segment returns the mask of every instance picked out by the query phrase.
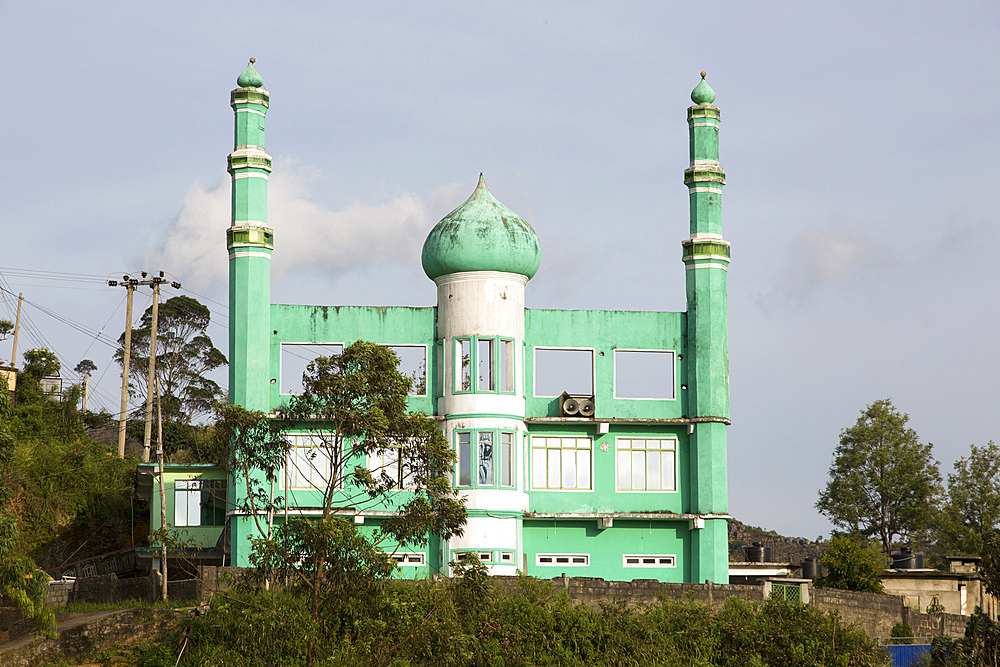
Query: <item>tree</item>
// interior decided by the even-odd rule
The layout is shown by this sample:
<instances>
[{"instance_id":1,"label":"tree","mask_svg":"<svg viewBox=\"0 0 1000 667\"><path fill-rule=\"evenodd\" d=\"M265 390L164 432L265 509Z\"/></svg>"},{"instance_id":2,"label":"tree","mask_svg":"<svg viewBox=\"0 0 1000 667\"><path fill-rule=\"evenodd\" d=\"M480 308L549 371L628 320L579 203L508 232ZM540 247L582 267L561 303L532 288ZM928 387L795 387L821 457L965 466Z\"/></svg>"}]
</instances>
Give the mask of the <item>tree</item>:
<instances>
[{"instance_id":1,"label":"tree","mask_svg":"<svg viewBox=\"0 0 1000 667\"><path fill-rule=\"evenodd\" d=\"M98 369L96 365L91 359L84 359L74 368L74 372L81 376L89 376L94 371Z\"/></svg>"},{"instance_id":2,"label":"tree","mask_svg":"<svg viewBox=\"0 0 1000 667\"><path fill-rule=\"evenodd\" d=\"M24 352L23 356L25 363L21 373L37 380L46 377L58 375L61 364L55 352L46 348L33 348Z\"/></svg>"},{"instance_id":3,"label":"tree","mask_svg":"<svg viewBox=\"0 0 1000 667\"><path fill-rule=\"evenodd\" d=\"M193 298L181 295L170 299L158 306L156 374L159 378L162 391L164 420L188 424L193 420L211 413L215 404L223 398L223 389L206 375L228 363L224 355L216 348L206 331L212 317L209 309ZM142 316L139 327L132 332L130 361L131 393L143 399L141 411L145 409L152 316L152 307L148 307ZM123 366L124 332L119 339L120 348L115 354L116 361Z\"/></svg>"},{"instance_id":4,"label":"tree","mask_svg":"<svg viewBox=\"0 0 1000 667\"><path fill-rule=\"evenodd\" d=\"M288 456L288 467L306 466L320 496L321 516L316 519L293 518L268 532L259 520L252 558L256 580L282 579L302 594L311 626L307 631L307 664L312 665L320 627L347 623L346 617L374 601L373 594L395 567L383 550L425 544L431 534L447 538L461 533L466 517L464 503L450 484L454 454L437 424L425 415L407 412L406 398L412 381L397 370L398 358L390 349L359 340L335 356L318 358L309 363L303 377L304 394L293 396L275 423L267 424L265 416L229 406L216 431L232 435L230 457L246 485L247 509L252 516L277 511L268 492L288 445L275 431L309 431L311 445L300 455ZM370 535L363 535L341 513L352 514L372 508L393 510ZM242 461L254 462L262 476Z\"/></svg>"},{"instance_id":5,"label":"tree","mask_svg":"<svg viewBox=\"0 0 1000 667\"><path fill-rule=\"evenodd\" d=\"M941 491L938 467L932 455L932 445L920 443L916 431L907 427L908 415L897 410L889 398L872 403L863 410L855 425L842 431L829 472L830 478L815 507L830 519L835 526L847 530L852 537L878 538L885 553L889 553L895 537L909 537L930 527L934 516L934 509Z\"/></svg>"},{"instance_id":6,"label":"tree","mask_svg":"<svg viewBox=\"0 0 1000 667\"><path fill-rule=\"evenodd\" d=\"M982 556L985 534L1000 526L1000 447L991 441L981 448L971 444L969 456L958 459L954 464L954 473L948 474L948 488L944 506L940 512L936 529L938 545L947 553L961 555Z\"/></svg>"},{"instance_id":7,"label":"tree","mask_svg":"<svg viewBox=\"0 0 1000 667\"><path fill-rule=\"evenodd\" d=\"M5 482L6 470L14 458L15 450L15 440L8 427L10 419L10 410L7 386L4 382L0 387L0 474L0 497L0 592L7 596L37 628L48 634L55 634L55 615L44 603L49 579L23 551L23 542L20 538L16 517L8 510L12 493Z\"/></svg>"},{"instance_id":8,"label":"tree","mask_svg":"<svg viewBox=\"0 0 1000 667\"><path fill-rule=\"evenodd\" d=\"M828 547L821 557L820 564L826 570L826 574L816 580L816 586L858 591L881 593L883 589L881 575L886 566L886 557L876 545L869 543L863 544L843 536L837 536L832 539Z\"/></svg>"}]
</instances>

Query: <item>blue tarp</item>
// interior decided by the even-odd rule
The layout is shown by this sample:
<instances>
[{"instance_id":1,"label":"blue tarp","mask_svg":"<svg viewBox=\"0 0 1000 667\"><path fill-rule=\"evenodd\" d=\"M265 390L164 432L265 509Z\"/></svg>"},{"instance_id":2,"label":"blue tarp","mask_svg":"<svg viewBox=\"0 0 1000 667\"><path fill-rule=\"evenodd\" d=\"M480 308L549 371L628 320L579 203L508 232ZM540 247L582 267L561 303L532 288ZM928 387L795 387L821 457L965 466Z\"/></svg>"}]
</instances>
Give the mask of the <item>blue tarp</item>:
<instances>
[{"instance_id":1,"label":"blue tarp","mask_svg":"<svg viewBox=\"0 0 1000 667\"><path fill-rule=\"evenodd\" d=\"M921 657L930 653L931 644L913 644L911 645L884 645L882 647L888 654L892 660L892 667L911 667L917 664Z\"/></svg>"}]
</instances>

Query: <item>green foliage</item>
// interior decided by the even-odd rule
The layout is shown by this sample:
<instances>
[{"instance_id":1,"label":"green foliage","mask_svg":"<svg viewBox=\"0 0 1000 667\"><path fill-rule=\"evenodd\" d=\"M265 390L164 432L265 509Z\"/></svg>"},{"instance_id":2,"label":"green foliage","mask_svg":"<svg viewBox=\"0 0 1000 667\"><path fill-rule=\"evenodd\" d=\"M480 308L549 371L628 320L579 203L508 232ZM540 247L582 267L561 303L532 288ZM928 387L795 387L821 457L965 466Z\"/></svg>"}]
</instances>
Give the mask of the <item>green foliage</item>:
<instances>
[{"instance_id":1,"label":"green foliage","mask_svg":"<svg viewBox=\"0 0 1000 667\"><path fill-rule=\"evenodd\" d=\"M212 315L209 309L195 299L184 295L171 298L160 304L158 309L156 373L159 379L162 392L164 421L188 424L211 413L216 403L223 398L223 392L216 382L209 378L208 374L228 363L206 332ZM151 305L144 313L139 327L132 331L130 362L130 393L142 399L141 411L145 411L152 317ZM122 366L124 355L124 331L118 341L122 347L115 354L115 360Z\"/></svg>"},{"instance_id":2,"label":"green foliage","mask_svg":"<svg viewBox=\"0 0 1000 667\"><path fill-rule=\"evenodd\" d=\"M471 566L459 579L448 582L397 582L377 590L352 618L316 627L315 664L426 665L566 665L762 667L766 666L811 667L818 665L870 667L888 664L884 653L860 631L845 626L836 614L821 612L812 607L769 602L761 605L731 597L718 612L695 602L665 600L648 608L606 603L596 608L573 604L563 591L555 591L550 583L522 577L509 588L500 586ZM291 588L267 592L242 588L214 599L209 613L193 619L188 636L190 644L181 665L303 665L307 660L309 645L307 600ZM150 647L141 651L134 665L172 665L175 657ZM177 647L176 640L164 644Z\"/></svg>"},{"instance_id":3,"label":"green foliage","mask_svg":"<svg viewBox=\"0 0 1000 667\"><path fill-rule=\"evenodd\" d=\"M58 374L61 366L59 359L55 352L46 348L32 348L23 353L24 363L22 371L23 374L35 379L43 377L54 376Z\"/></svg>"},{"instance_id":4,"label":"green foliage","mask_svg":"<svg viewBox=\"0 0 1000 667\"><path fill-rule=\"evenodd\" d=\"M91 359L84 359L74 368L74 372L81 376L89 376L94 371L98 369L96 365Z\"/></svg>"},{"instance_id":5,"label":"green foliage","mask_svg":"<svg viewBox=\"0 0 1000 667\"><path fill-rule=\"evenodd\" d=\"M820 564L826 571L825 575L814 580L816 586L878 593L883 592L881 575L886 565L886 557L875 544L861 544L842 535L832 539L829 546L820 559Z\"/></svg>"},{"instance_id":6,"label":"green foliage","mask_svg":"<svg viewBox=\"0 0 1000 667\"><path fill-rule=\"evenodd\" d=\"M954 464L954 472L948 475L948 485L946 501L939 515L935 533L938 543L947 555L961 555L982 556L985 535L1000 524L1000 447L991 441L981 448L971 444L969 456L958 459Z\"/></svg>"},{"instance_id":7,"label":"green foliage","mask_svg":"<svg viewBox=\"0 0 1000 667\"><path fill-rule=\"evenodd\" d=\"M37 629L47 634L54 634L55 618L52 612L44 603L49 577L35 566L34 562L25 554L16 517L10 512L10 505L13 495L9 485L10 471L16 457L16 442L8 427L10 419L10 411L7 387L5 383L0 386L0 591L18 607L26 618L34 623Z\"/></svg>"},{"instance_id":8,"label":"green foliage","mask_svg":"<svg viewBox=\"0 0 1000 667\"><path fill-rule=\"evenodd\" d=\"M894 644L912 644L914 635L912 629L907 623L899 622L894 625L890 633L890 637L895 639Z\"/></svg>"},{"instance_id":9,"label":"green foliage","mask_svg":"<svg viewBox=\"0 0 1000 667\"><path fill-rule=\"evenodd\" d=\"M976 667L1000 664L1000 625L994 622L978 607L966 623L965 637L955 639L943 636L933 638L929 664L933 667Z\"/></svg>"},{"instance_id":10,"label":"green foliage","mask_svg":"<svg viewBox=\"0 0 1000 667\"><path fill-rule=\"evenodd\" d=\"M981 559L977 567L983 578L986 590L994 596L1000 596L1000 531L995 529L988 532L984 537L984 545Z\"/></svg>"},{"instance_id":11,"label":"green foliage","mask_svg":"<svg viewBox=\"0 0 1000 667\"><path fill-rule=\"evenodd\" d=\"M853 427L843 429L829 472L830 478L815 507L836 525L855 537L878 538L884 552L888 554L895 537L907 537L925 530L932 525L937 500L940 494L940 474L932 453L932 445L920 443L915 431L907 426L909 416L896 410L889 398L868 405Z\"/></svg>"}]
</instances>

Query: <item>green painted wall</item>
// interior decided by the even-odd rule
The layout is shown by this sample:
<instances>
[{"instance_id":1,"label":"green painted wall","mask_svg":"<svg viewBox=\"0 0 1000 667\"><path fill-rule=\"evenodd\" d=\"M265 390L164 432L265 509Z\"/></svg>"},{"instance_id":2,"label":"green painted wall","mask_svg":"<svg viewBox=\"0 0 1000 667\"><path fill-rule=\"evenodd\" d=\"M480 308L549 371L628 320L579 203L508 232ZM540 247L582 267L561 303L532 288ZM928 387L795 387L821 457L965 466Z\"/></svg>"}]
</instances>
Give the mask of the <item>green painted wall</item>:
<instances>
[{"instance_id":1,"label":"green painted wall","mask_svg":"<svg viewBox=\"0 0 1000 667\"><path fill-rule=\"evenodd\" d=\"M640 311L546 310L526 309L525 314L527 352L525 356L526 400L526 417L559 416L559 403L557 398L534 396L534 347L568 347L595 348L595 418L678 418L686 414L686 397L682 385L686 384L686 359L684 345L686 318L684 313ZM615 399L613 390L615 349L639 349L672 350L680 354L676 361L675 400Z\"/></svg>"},{"instance_id":2,"label":"green painted wall","mask_svg":"<svg viewBox=\"0 0 1000 667\"><path fill-rule=\"evenodd\" d=\"M179 480L223 481L227 478L221 467L204 465L167 464L164 473L164 483L166 498L167 527L173 529L178 540L200 548L214 548L225 526L174 526L175 508L175 482ZM161 500L155 465L148 468L154 473L150 506L150 528L154 531L161 529ZM158 546L158 542L150 546Z\"/></svg>"},{"instance_id":3,"label":"green painted wall","mask_svg":"<svg viewBox=\"0 0 1000 667\"><path fill-rule=\"evenodd\" d=\"M523 544L527 562L526 574L543 578L552 578L565 572L567 576L599 577L609 580L655 579L659 581L679 583L692 580L698 569L692 567L687 545L690 538L687 521L615 520L612 528L602 529L597 519L525 519L523 523ZM646 568L624 567L622 553L675 555L676 567L656 567ZM538 553L573 553L590 554L590 565L586 567L575 566L538 566L535 559Z\"/></svg>"}]
</instances>

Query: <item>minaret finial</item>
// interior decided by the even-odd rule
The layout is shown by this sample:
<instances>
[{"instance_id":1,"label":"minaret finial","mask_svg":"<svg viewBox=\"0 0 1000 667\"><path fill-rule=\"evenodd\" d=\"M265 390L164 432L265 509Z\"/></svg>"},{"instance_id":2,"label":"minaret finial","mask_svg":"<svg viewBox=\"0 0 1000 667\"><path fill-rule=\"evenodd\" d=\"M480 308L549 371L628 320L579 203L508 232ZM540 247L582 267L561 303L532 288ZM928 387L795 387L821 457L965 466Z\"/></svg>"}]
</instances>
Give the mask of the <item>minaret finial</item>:
<instances>
[{"instance_id":1,"label":"minaret finial","mask_svg":"<svg viewBox=\"0 0 1000 667\"><path fill-rule=\"evenodd\" d=\"M707 74L705 71L701 71L700 75L703 80L706 78ZM253 62L253 60L251 57L251 62Z\"/></svg>"},{"instance_id":2,"label":"minaret finial","mask_svg":"<svg viewBox=\"0 0 1000 667\"><path fill-rule=\"evenodd\" d=\"M707 75L705 71L701 71L701 75L702 79L691 94L691 99L696 105L711 104L715 99L715 94L711 87L707 84L705 78Z\"/></svg>"},{"instance_id":3,"label":"minaret finial","mask_svg":"<svg viewBox=\"0 0 1000 667\"><path fill-rule=\"evenodd\" d=\"M246 68L240 75L237 80L237 85L242 88L252 87L255 88L263 88L263 82L262 78L254 68L255 58L251 57Z\"/></svg>"}]
</instances>

